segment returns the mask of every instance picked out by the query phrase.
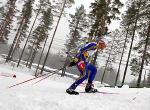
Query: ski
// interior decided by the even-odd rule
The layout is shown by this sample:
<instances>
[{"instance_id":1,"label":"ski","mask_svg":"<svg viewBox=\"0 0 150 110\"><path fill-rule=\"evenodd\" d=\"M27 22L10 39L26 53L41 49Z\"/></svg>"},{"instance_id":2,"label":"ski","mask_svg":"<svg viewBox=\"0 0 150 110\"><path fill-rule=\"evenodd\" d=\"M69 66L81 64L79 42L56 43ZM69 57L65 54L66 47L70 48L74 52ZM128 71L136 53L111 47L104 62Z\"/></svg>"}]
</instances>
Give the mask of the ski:
<instances>
[{"instance_id":1,"label":"ski","mask_svg":"<svg viewBox=\"0 0 150 110\"><path fill-rule=\"evenodd\" d=\"M48 74L43 74L43 75L32 78L26 80L19 83L17 83L8 87L9 88L11 88L25 83L33 80L41 77L45 76L48 77L46 75L50 76L52 75L47 75L52 73L48 73ZM59 70L60 71L62 69L59 69L53 72L55 73ZM46 77L44 77L44 78L45 78Z\"/></svg>"},{"instance_id":2,"label":"ski","mask_svg":"<svg viewBox=\"0 0 150 110\"><path fill-rule=\"evenodd\" d=\"M108 92L99 91L92 93L93 92L89 92L89 94L97 94L97 93L104 94L120 94L118 93L112 92ZM81 93L87 93L88 94L87 92L78 92Z\"/></svg>"},{"instance_id":3,"label":"ski","mask_svg":"<svg viewBox=\"0 0 150 110\"><path fill-rule=\"evenodd\" d=\"M0 77L1 76L7 77L16 78L16 75L14 74L4 73L0 73Z\"/></svg>"},{"instance_id":4,"label":"ski","mask_svg":"<svg viewBox=\"0 0 150 110\"><path fill-rule=\"evenodd\" d=\"M47 75L46 74L36 77L28 79L19 83L17 83L8 87L9 88L11 88L22 84L33 80L41 77Z\"/></svg>"},{"instance_id":5,"label":"ski","mask_svg":"<svg viewBox=\"0 0 150 110\"><path fill-rule=\"evenodd\" d=\"M107 94L118 94L120 93L109 92L105 92L99 91L95 93Z\"/></svg>"}]
</instances>

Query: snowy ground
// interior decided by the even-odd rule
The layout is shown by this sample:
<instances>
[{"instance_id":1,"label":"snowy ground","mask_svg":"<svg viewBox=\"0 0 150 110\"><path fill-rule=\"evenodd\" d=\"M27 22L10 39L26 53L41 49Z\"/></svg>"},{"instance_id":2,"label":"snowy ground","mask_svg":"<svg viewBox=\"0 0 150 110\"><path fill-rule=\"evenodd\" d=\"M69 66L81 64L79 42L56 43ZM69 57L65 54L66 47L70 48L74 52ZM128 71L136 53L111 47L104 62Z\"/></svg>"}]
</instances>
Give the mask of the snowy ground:
<instances>
[{"instance_id":1,"label":"snowy ground","mask_svg":"<svg viewBox=\"0 0 150 110\"><path fill-rule=\"evenodd\" d=\"M99 88L98 87L99 91L104 91L114 93L120 93L118 94L105 94L97 93L93 94L81 93L85 91L83 86L78 87L77 89L80 93L79 95L70 95L65 93L65 91L73 81L73 79L65 77L63 77L63 78L58 75L54 75L49 78L42 81L36 84L33 83L37 81L37 80L32 81L12 88L7 87L16 83L20 82L33 77L31 74L33 74L33 71L23 67L16 68L11 65L5 64L0 64L0 73L5 73L10 74L14 73L18 76L16 78L12 78L3 76L0 76L0 110L150 110L150 89L146 88L138 89L125 87L123 88L109 88L103 87Z\"/></svg>"}]
</instances>

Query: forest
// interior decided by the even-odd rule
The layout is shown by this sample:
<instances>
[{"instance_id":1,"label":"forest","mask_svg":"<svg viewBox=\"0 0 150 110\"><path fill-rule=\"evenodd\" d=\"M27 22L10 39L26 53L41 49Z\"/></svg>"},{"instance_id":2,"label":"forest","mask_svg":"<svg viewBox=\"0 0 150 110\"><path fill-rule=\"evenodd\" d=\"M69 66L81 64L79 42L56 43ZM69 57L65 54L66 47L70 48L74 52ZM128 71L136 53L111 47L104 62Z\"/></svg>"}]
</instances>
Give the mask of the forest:
<instances>
[{"instance_id":1,"label":"forest","mask_svg":"<svg viewBox=\"0 0 150 110\"><path fill-rule=\"evenodd\" d=\"M108 45L106 49L101 51L97 51L93 57L92 56L91 61L98 69L96 79L102 83L106 83L113 87L118 86L118 87L127 84L131 87L150 87L150 0L129 0L124 4L119 0L96 0L90 3L89 13L83 4L75 9L76 10L74 14L70 13L67 13L67 9L71 8L76 2L76 0L8 0L0 1L0 55L5 59L5 63L14 62L16 67L23 66L21 65L31 68L36 65L35 76L37 76L45 71L46 71L45 67L55 68L56 69L63 68L61 76L64 77L66 72L74 74L79 74L75 67L70 68L66 68L71 58L65 52L71 52L74 54L76 54L79 48L83 46L87 42L96 42L106 36L108 40ZM61 40L63 38L56 39L56 33L58 33L58 28L60 24L61 19L67 17L65 16L69 16L68 22L69 32L65 37L65 41L62 45ZM115 20L120 20L120 27L112 31L109 30L109 25ZM61 51L56 53L52 52L52 45L55 40L59 46L64 47ZM126 7L125 12L121 12L121 7Z\"/></svg>"}]
</instances>

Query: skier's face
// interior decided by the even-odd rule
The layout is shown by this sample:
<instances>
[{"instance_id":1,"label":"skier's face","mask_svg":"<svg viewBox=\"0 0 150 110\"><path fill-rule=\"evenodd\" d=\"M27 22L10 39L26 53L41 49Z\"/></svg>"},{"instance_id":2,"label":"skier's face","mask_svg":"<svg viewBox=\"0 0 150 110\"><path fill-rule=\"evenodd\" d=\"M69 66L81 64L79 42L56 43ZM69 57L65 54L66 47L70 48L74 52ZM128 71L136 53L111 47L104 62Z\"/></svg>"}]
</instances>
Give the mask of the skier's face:
<instances>
[{"instance_id":1,"label":"skier's face","mask_svg":"<svg viewBox=\"0 0 150 110\"><path fill-rule=\"evenodd\" d=\"M106 48L105 42L101 41L97 44L97 49L102 49Z\"/></svg>"}]
</instances>

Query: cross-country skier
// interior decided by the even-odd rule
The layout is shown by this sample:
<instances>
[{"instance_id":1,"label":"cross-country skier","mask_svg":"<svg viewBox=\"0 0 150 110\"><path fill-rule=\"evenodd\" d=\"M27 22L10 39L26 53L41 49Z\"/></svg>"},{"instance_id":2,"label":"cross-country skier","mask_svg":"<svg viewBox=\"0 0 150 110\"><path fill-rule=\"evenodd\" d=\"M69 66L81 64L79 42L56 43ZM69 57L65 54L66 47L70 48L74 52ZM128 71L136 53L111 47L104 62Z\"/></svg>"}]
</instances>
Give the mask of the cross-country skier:
<instances>
[{"instance_id":1,"label":"cross-country skier","mask_svg":"<svg viewBox=\"0 0 150 110\"><path fill-rule=\"evenodd\" d=\"M88 82L85 88L85 92L89 93L90 92L97 92L97 88L96 90L93 86L93 81L97 72L97 70L95 66L88 61L88 58L93 55L94 55L94 54L98 49L102 49L106 48L107 44L107 40L105 39L101 39L98 43L94 42L91 42L86 44L82 47L79 49L79 53L75 56L74 60L70 63L69 67L75 65L78 69L80 73L80 77L65 91L69 94L80 94L76 91L75 90L79 84L81 84L84 80L88 78Z\"/></svg>"}]
</instances>

